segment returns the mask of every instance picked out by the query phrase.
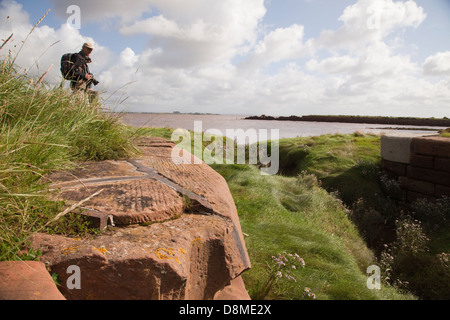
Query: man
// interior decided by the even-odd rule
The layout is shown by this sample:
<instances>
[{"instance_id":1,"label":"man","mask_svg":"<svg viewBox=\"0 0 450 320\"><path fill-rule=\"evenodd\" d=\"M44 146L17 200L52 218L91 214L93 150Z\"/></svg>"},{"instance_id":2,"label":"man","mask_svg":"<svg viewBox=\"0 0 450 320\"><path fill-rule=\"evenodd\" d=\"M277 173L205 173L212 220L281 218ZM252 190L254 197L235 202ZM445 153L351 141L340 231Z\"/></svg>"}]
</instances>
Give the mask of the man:
<instances>
[{"instance_id":1,"label":"man","mask_svg":"<svg viewBox=\"0 0 450 320\"><path fill-rule=\"evenodd\" d=\"M98 98L98 92L91 89L91 84L97 85L98 81L94 79L93 75L89 69L88 64L92 62L91 58L89 57L93 50L93 45L90 43L84 43L82 49L79 53L75 54L74 60L73 80L71 80L70 86L74 93L80 91L84 91L88 93L91 102L96 98Z\"/></svg>"}]
</instances>

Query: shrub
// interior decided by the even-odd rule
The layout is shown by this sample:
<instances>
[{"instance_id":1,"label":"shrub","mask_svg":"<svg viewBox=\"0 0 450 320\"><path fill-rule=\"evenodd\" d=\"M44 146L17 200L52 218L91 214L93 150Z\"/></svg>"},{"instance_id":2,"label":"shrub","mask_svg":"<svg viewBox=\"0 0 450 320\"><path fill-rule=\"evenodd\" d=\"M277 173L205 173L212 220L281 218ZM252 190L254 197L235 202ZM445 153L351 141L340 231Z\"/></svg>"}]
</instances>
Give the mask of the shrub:
<instances>
[{"instance_id":1,"label":"shrub","mask_svg":"<svg viewBox=\"0 0 450 320\"><path fill-rule=\"evenodd\" d=\"M380 264L383 271L385 281L401 290L407 290L415 294L422 299L448 299L450 291L450 270L448 262L448 254L444 253L437 255L430 254L428 248L429 239L424 232L421 222L410 217L407 217L397 221L397 230L396 228L397 239L390 245L386 245L380 257Z\"/></svg>"},{"instance_id":2,"label":"shrub","mask_svg":"<svg viewBox=\"0 0 450 320\"><path fill-rule=\"evenodd\" d=\"M350 211L349 216L353 223L357 226L360 233L363 237L370 248L377 248L386 240L383 236L386 228L383 217L378 211L371 207L368 207L363 199L358 199L353 205Z\"/></svg>"},{"instance_id":3,"label":"shrub","mask_svg":"<svg viewBox=\"0 0 450 320\"><path fill-rule=\"evenodd\" d=\"M443 197L433 201L426 199L419 199L412 203L410 208L411 214L413 217L423 222L424 227L431 231L436 231L447 225L447 224L450 219L450 197Z\"/></svg>"}]
</instances>

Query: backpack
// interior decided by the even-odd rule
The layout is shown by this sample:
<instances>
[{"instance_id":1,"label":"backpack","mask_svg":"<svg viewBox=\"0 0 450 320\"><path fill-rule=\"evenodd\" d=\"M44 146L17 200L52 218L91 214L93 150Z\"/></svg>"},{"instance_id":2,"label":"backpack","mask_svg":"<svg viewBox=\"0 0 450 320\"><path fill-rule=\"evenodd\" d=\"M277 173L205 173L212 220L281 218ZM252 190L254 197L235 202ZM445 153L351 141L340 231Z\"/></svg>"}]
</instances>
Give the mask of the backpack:
<instances>
[{"instance_id":1,"label":"backpack","mask_svg":"<svg viewBox=\"0 0 450 320\"><path fill-rule=\"evenodd\" d=\"M75 78L73 72L75 68L76 54L69 53L65 53L61 58L61 68L60 68L63 78L67 80L74 80Z\"/></svg>"}]
</instances>

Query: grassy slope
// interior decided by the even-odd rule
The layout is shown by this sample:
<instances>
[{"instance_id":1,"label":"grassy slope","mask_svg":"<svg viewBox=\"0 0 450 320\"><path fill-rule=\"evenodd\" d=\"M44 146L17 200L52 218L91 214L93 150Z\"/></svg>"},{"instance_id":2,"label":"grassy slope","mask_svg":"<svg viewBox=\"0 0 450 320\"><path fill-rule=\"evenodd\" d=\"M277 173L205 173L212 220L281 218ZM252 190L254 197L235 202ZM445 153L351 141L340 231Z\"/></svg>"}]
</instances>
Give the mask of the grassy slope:
<instances>
[{"instance_id":1,"label":"grassy slope","mask_svg":"<svg viewBox=\"0 0 450 320\"><path fill-rule=\"evenodd\" d=\"M247 234L246 243L254 267L243 276L252 298L258 297L269 275L266 265L272 256L284 251L291 253L297 253L306 261L306 268L296 272L297 282L295 286L273 288L266 298L289 299L301 299L305 287L310 287L319 299L399 299L410 298L410 296L401 295L391 288L375 291L368 290L366 286L367 277L365 273L367 267L373 263L373 257L347 216L346 211L341 202L318 186L314 177L307 175L297 178L292 178L277 176L262 176L256 168L249 166L214 166L214 168L226 178L238 209L243 231Z\"/></svg>"},{"instance_id":2,"label":"grassy slope","mask_svg":"<svg viewBox=\"0 0 450 320\"><path fill-rule=\"evenodd\" d=\"M355 134L351 135L341 135L337 134L305 138L285 139L280 141L280 159L281 175L294 176L304 171L313 173L320 179L326 189L339 191L340 197L347 205L351 205L356 200L361 197L375 201L375 196L381 192L379 185L371 177L380 162L380 136Z\"/></svg>"},{"instance_id":3,"label":"grassy slope","mask_svg":"<svg viewBox=\"0 0 450 320\"><path fill-rule=\"evenodd\" d=\"M288 139L280 141L280 154L282 171L289 176L295 176L303 171L312 172L320 179L323 187L330 191L337 190L339 198L350 208L358 199L363 198L364 202L357 202L359 209L352 211L351 218L359 227L367 242L380 253L386 243L392 245L396 237L395 232L396 221L404 219L405 209L416 218L420 220L427 236L430 240L428 244L429 252L421 257L422 260L412 261L406 264L401 264L402 259L410 258L397 255L394 260L395 272L393 276L409 282L408 288L421 297L427 299L441 299L448 296L448 288L441 285L442 281L446 282L448 277L443 269L437 265L423 269L421 265L439 264L435 256L441 253L449 253L450 227L442 220L436 220L437 216L448 214L448 210L433 209L432 205L415 206L411 212L411 208L399 206L382 193L387 190L389 195L393 192L398 192L380 173L380 138L377 136L355 134L351 135L328 135L319 137ZM438 229L428 227L436 223L440 224Z\"/></svg>"}]
</instances>

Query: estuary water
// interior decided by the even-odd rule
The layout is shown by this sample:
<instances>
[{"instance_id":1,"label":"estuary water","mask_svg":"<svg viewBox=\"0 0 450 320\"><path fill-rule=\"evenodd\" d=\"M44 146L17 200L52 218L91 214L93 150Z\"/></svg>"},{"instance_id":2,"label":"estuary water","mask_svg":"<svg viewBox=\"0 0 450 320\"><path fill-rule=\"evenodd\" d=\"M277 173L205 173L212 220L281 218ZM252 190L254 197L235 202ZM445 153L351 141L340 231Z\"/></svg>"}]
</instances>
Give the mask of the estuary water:
<instances>
[{"instance_id":1,"label":"estuary water","mask_svg":"<svg viewBox=\"0 0 450 320\"><path fill-rule=\"evenodd\" d=\"M279 139L288 138L318 136L328 134L351 134L355 132L379 134L404 133L413 133L419 135L430 135L437 134L438 129L444 129L446 128L434 127L435 131L426 130L430 127L370 124L336 123L293 121L246 120L246 116L234 115L189 114L167 114L123 113L122 120L125 124L137 127L150 127L180 129L178 128L196 131L205 131L213 129L221 132L223 136L228 136L227 131L234 131L240 129L245 131L249 130L254 130L259 133L262 130L268 132L268 138L271 138L271 130L275 129L279 130ZM258 135L258 139L264 139L264 135ZM251 143L257 142L255 141L248 141Z\"/></svg>"}]
</instances>

